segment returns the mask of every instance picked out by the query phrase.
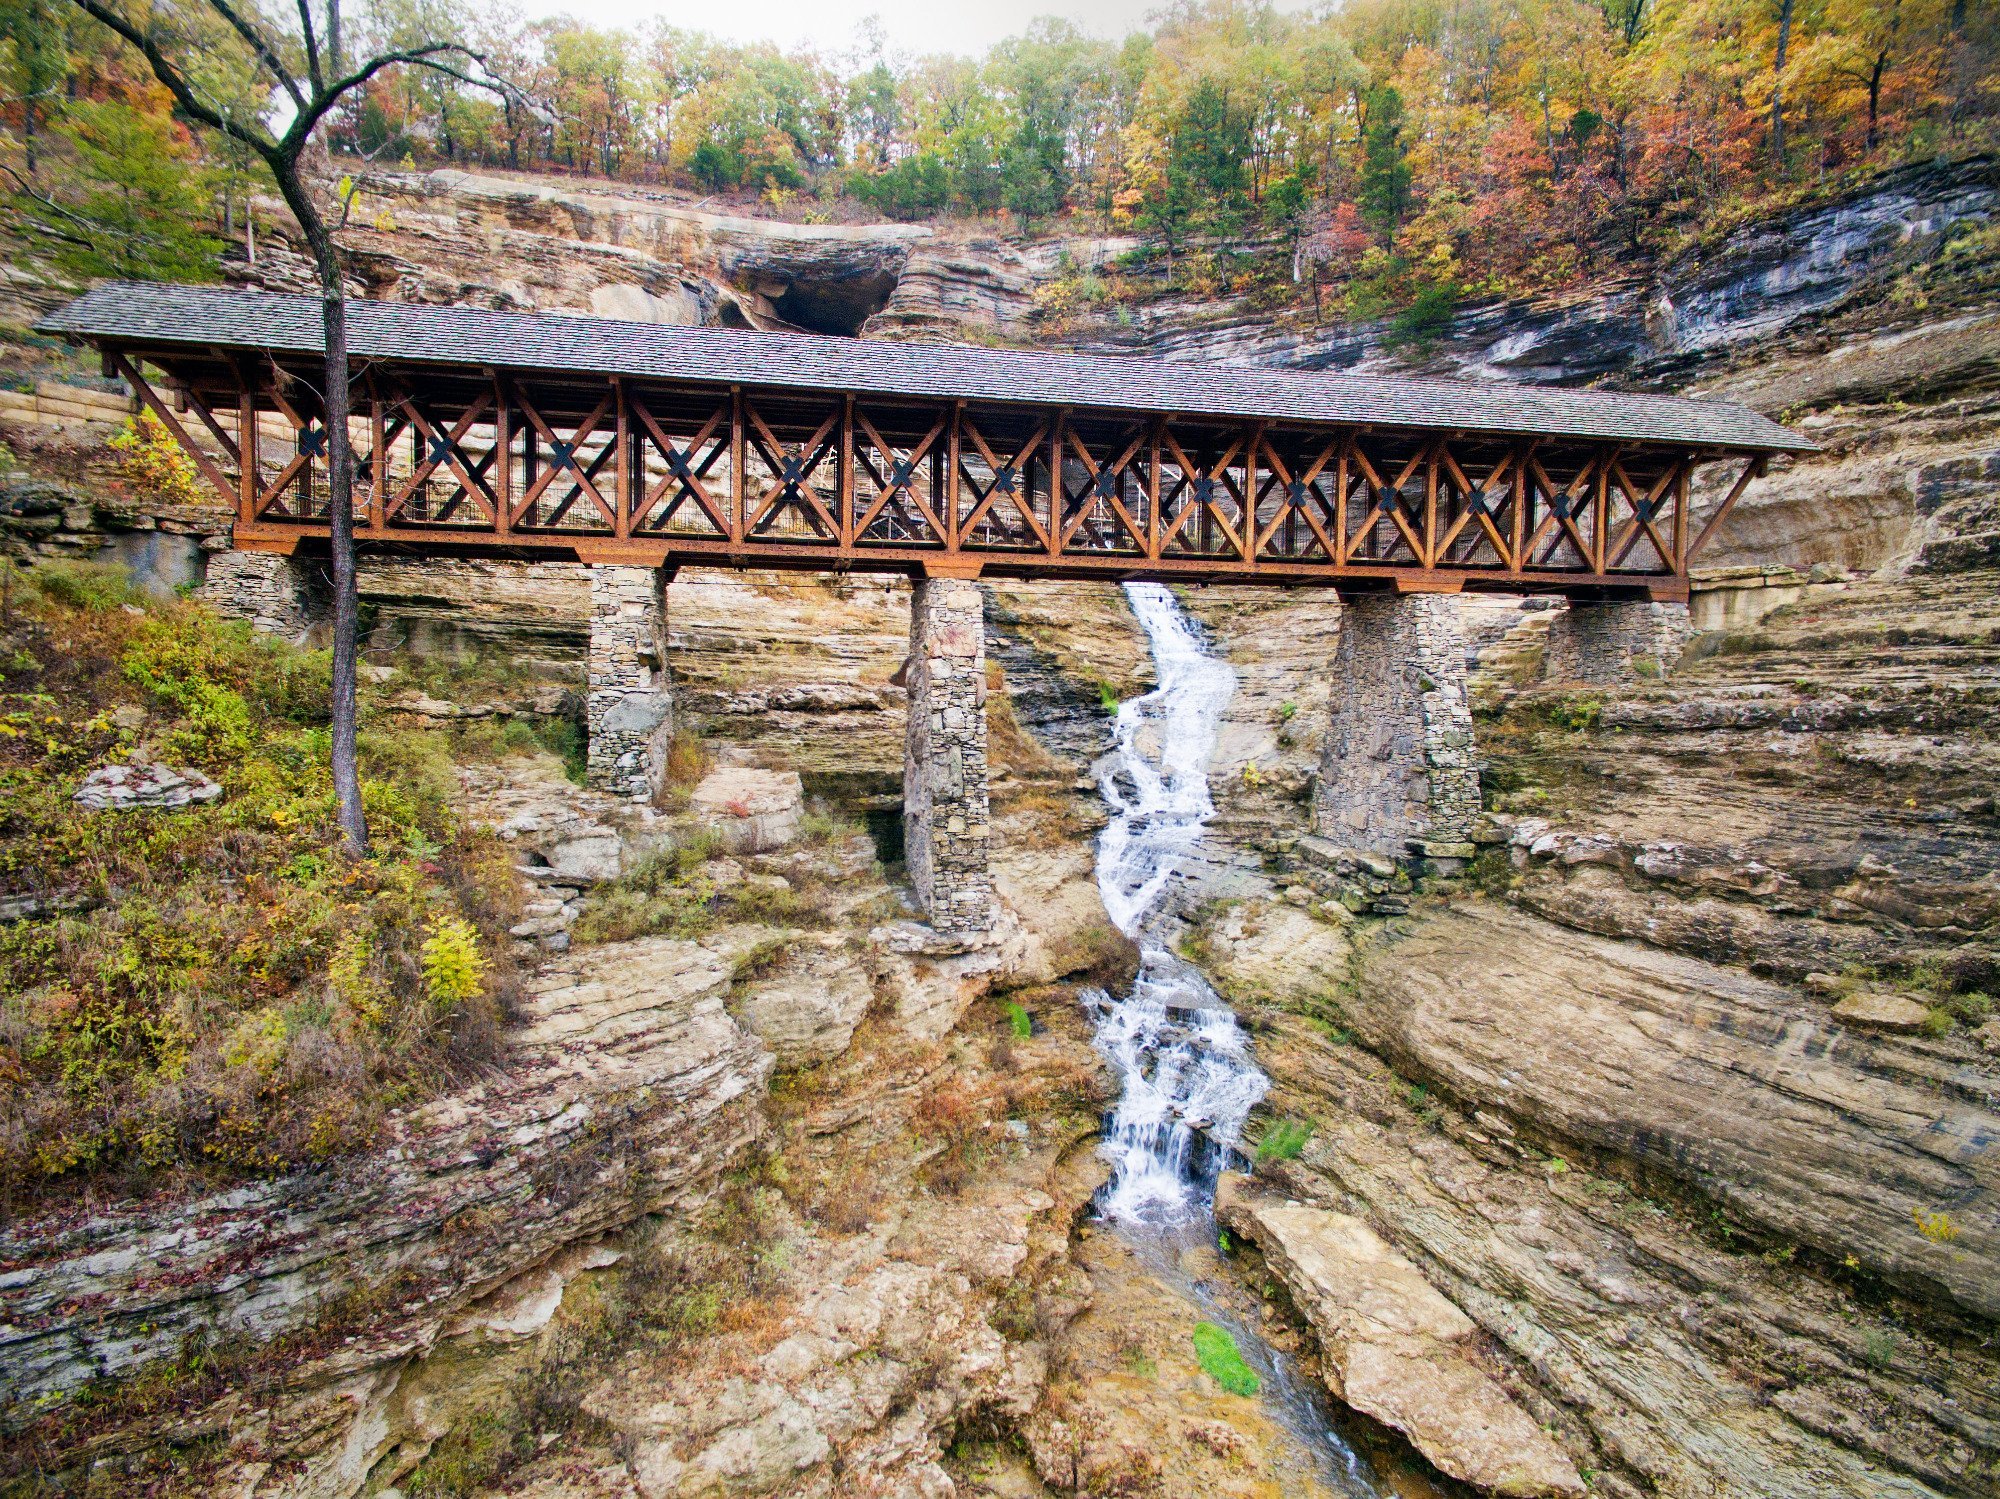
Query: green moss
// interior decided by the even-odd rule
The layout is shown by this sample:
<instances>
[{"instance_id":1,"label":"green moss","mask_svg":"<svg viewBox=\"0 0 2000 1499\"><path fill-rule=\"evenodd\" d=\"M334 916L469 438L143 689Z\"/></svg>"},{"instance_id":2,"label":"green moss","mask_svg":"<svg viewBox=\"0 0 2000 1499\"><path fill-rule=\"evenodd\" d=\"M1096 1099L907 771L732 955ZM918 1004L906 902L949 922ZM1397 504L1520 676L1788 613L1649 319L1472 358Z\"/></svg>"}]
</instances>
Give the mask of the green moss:
<instances>
[{"instance_id":1,"label":"green moss","mask_svg":"<svg viewBox=\"0 0 2000 1499\"><path fill-rule=\"evenodd\" d=\"M1297 1159L1313 1135L1315 1127L1310 1120L1287 1119L1274 1122L1262 1135L1256 1147L1255 1156L1259 1164Z\"/></svg>"},{"instance_id":2,"label":"green moss","mask_svg":"<svg viewBox=\"0 0 2000 1499\"><path fill-rule=\"evenodd\" d=\"M1203 1322L1197 1324L1192 1333L1192 1341L1200 1367L1228 1393L1245 1397L1257 1395L1261 1386L1259 1377L1245 1362L1232 1335L1225 1329L1213 1323Z\"/></svg>"}]
</instances>

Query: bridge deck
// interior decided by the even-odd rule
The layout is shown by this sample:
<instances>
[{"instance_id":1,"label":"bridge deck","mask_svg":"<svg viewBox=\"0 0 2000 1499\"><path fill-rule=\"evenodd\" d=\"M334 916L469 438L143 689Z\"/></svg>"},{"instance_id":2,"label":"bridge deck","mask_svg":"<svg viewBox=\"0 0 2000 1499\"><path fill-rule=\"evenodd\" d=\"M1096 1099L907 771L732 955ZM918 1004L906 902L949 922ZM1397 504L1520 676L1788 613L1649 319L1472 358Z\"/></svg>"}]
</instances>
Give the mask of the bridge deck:
<instances>
[{"instance_id":1,"label":"bridge deck","mask_svg":"<svg viewBox=\"0 0 2000 1499\"><path fill-rule=\"evenodd\" d=\"M1129 578L1684 598L1688 564L1770 457L1813 445L1743 408L1669 398L1169 364L355 302L349 312L356 381L356 539L377 548L631 562L977 575ZM42 323L42 330L92 342L187 445L237 516L238 547L288 551L327 534L326 440L318 400L319 307L315 299L182 287L121 285L97 289ZM1735 464L1734 480L1698 517L1691 476L1710 463ZM180 417L192 413L223 456L219 464L193 443ZM288 434L281 448L258 433L274 415ZM142 367L164 376L166 400Z\"/></svg>"}]
</instances>

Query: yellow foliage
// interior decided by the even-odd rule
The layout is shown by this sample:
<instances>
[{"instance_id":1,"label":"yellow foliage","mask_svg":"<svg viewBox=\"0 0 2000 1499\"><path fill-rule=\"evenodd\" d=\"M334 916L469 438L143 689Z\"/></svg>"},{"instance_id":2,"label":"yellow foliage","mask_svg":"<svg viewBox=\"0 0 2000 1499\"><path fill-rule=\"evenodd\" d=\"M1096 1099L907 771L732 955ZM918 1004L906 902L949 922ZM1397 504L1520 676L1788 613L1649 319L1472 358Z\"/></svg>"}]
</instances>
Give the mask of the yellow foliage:
<instances>
[{"instance_id":1,"label":"yellow foliage","mask_svg":"<svg viewBox=\"0 0 2000 1499\"><path fill-rule=\"evenodd\" d=\"M197 465L153 412L147 409L128 421L123 429L110 440L110 446L120 454L120 473L142 496L171 505L200 505L212 499L205 493Z\"/></svg>"},{"instance_id":2,"label":"yellow foliage","mask_svg":"<svg viewBox=\"0 0 2000 1499\"><path fill-rule=\"evenodd\" d=\"M470 923L458 916L446 914L434 918L422 948L423 970L427 996L435 1009L447 1013L479 996L488 964L480 950L478 933Z\"/></svg>"}]
</instances>

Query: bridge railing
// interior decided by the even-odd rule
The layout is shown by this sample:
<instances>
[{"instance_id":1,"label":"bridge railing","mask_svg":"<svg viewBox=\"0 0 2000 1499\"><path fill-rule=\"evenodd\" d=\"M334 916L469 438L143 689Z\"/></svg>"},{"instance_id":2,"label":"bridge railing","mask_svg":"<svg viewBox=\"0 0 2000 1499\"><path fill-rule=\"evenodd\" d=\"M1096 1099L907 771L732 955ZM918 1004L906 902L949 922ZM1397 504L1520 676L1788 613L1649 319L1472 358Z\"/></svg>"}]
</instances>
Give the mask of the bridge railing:
<instances>
[{"instance_id":1,"label":"bridge railing","mask_svg":"<svg viewBox=\"0 0 2000 1499\"><path fill-rule=\"evenodd\" d=\"M355 526L363 541L598 553L614 542L624 555L768 565L1031 574L1364 580L1416 587L1597 588L1677 597L1693 557L1763 462L1743 455L1734 488L1709 487L1709 514L1695 516L1696 471L1728 455L1685 447L1406 429L1316 426L1008 405L650 385L610 378L597 386L374 369L349 431L356 457ZM221 436L214 412L236 406L244 444L227 443L235 474L202 460L238 515L238 544L282 544L326 530L328 434L299 387L241 382L233 390L180 386L181 401ZM258 438L257 410L279 411L294 436L282 449ZM165 410L134 368L127 370L145 399Z\"/></svg>"}]
</instances>

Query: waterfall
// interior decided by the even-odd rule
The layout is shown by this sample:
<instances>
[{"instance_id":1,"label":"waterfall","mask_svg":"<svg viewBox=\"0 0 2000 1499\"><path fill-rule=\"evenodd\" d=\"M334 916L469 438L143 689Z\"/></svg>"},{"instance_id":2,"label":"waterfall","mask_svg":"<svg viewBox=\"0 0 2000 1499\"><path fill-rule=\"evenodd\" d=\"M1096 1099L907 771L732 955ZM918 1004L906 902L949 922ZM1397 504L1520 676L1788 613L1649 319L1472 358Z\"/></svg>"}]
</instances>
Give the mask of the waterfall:
<instances>
[{"instance_id":1,"label":"waterfall","mask_svg":"<svg viewBox=\"0 0 2000 1499\"><path fill-rule=\"evenodd\" d=\"M1219 1170L1242 1163L1242 1125L1270 1087L1232 1010L1199 971L1172 950L1181 923L1160 910L1168 886L1197 857L1205 824L1215 813L1206 773L1237 678L1164 586L1127 583L1126 596L1151 645L1159 686L1119 707L1114 746L1096 765L1097 780L1112 815L1098 842L1097 878L1107 913L1140 946L1140 969L1129 994L1085 990L1098 1047L1121 1079L1121 1094L1105 1126L1102 1147L1113 1171L1095 1206L1154 1274L1229 1333L1261 1381L1263 1406L1291 1436L1328 1494L1380 1499L1391 1491L1335 1424L1323 1394L1260 1335L1243 1294L1186 1269L1188 1250L1214 1244L1213 1187Z\"/></svg>"},{"instance_id":2,"label":"waterfall","mask_svg":"<svg viewBox=\"0 0 2000 1499\"><path fill-rule=\"evenodd\" d=\"M1130 994L1116 999L1100 990L1085 995L1096 1022L1096 1043L1123 1080L1121 1096L1107 1127L1104 1147L1114 1174L1098 1205L1107 1218L1171 1220L1207 1207L1215 1173L1237 1153L1244 1121L1269 1087L1232 1012L1199 972L1172 952L1169 933L1149 921L1170 880L1185 867L1214 811L1206 771L1236 682L1232 668L1209 650L1194 623L1161 584L1128 584L1129 603L1150 639L1159 684L1153 692L1120 705L1114 747L1098 764L1098 782L1113 815L1098 841L1097 875L1105 907L1118 927L1141 946L1140 972Z\"/></svg>"}]
</instances>

